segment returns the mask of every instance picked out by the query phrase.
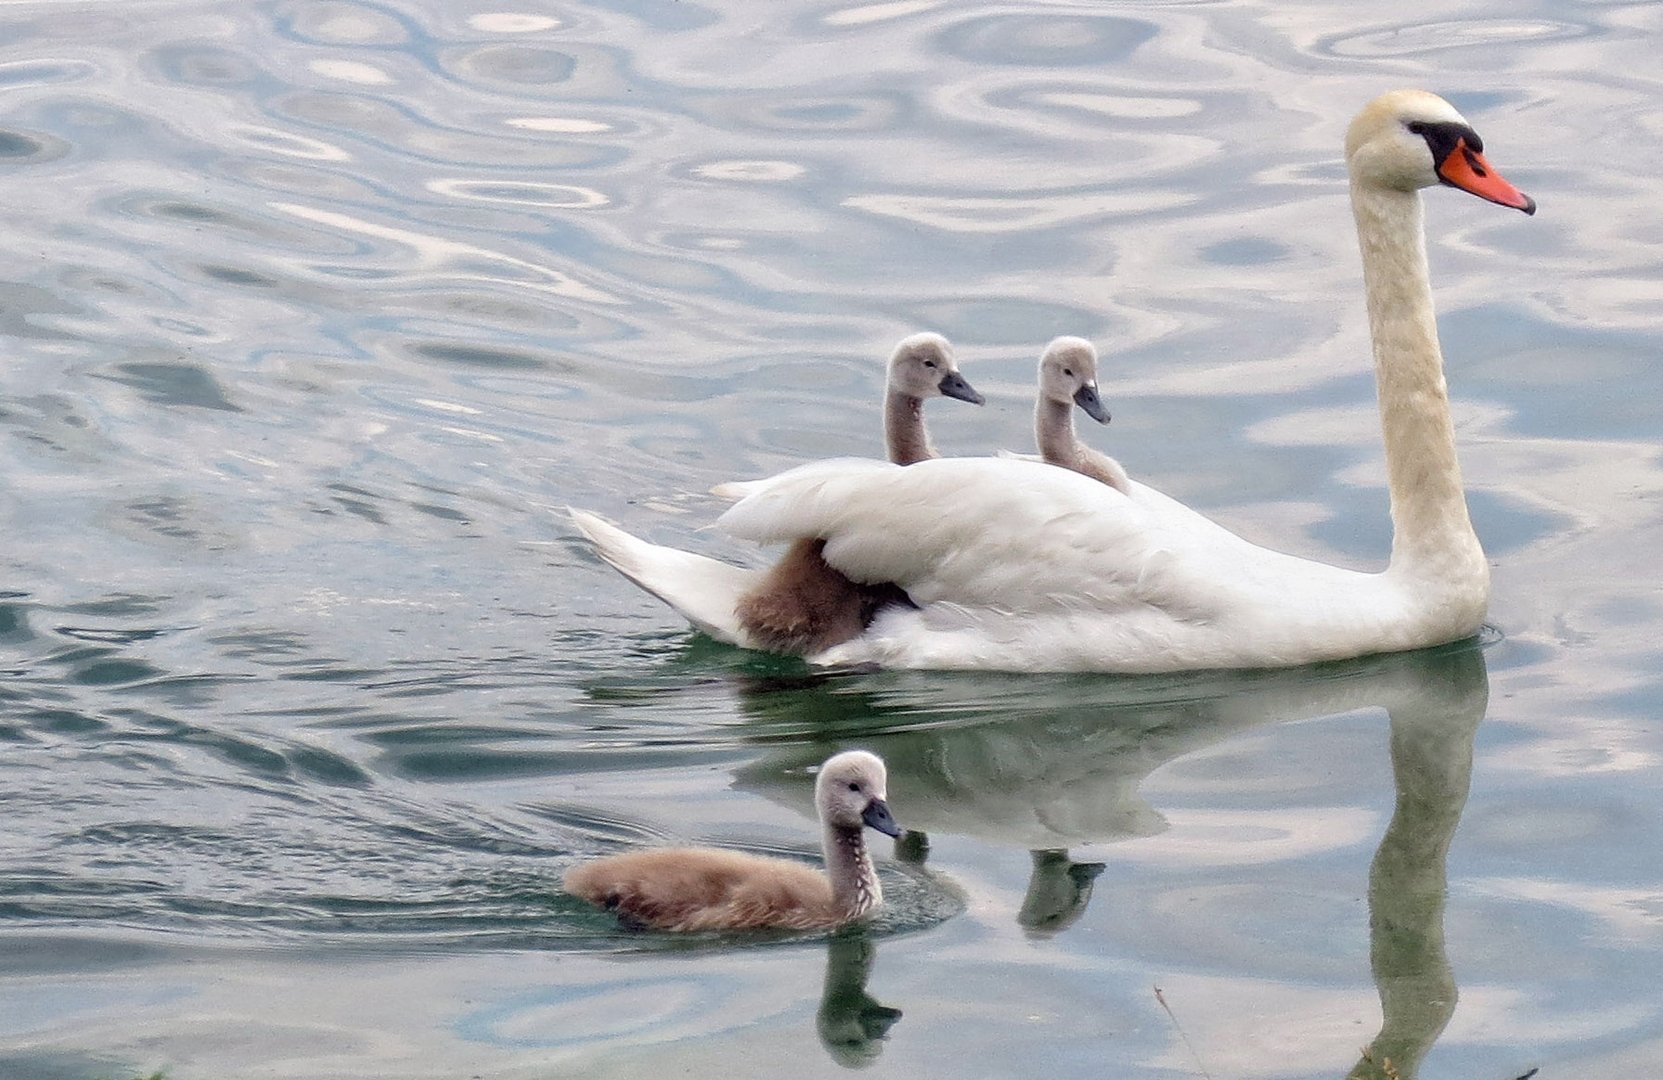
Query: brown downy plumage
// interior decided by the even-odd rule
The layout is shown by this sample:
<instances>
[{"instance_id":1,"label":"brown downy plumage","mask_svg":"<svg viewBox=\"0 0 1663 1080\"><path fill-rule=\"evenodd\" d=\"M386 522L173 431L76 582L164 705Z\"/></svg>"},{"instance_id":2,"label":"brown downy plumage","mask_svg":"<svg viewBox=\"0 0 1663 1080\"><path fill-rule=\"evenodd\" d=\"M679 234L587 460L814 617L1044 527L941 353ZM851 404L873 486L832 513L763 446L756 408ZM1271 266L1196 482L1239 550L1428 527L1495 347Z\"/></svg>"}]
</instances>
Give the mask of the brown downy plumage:
<instances>
[{"instance_id":1,"label":"brown downy plumage","mask_svg":"<svg viewBox=\"0 0 1663 1080\"><path fill-rule=\"evenodd\" d=\"M815 788L816 805L822 826L825 873L795 861L711 848L678 848L635 852L595 860L572 869L564 878L565 891L616 913L626 925L671 931L778 928L804 930L836 927L872 915L882 904L882 890L864 843L863 828L869 826L894 837L900 833L886 804L886 773L882 760L866 751L848 751L830 757L820 769Z\"/></svg>"}]
</instances>

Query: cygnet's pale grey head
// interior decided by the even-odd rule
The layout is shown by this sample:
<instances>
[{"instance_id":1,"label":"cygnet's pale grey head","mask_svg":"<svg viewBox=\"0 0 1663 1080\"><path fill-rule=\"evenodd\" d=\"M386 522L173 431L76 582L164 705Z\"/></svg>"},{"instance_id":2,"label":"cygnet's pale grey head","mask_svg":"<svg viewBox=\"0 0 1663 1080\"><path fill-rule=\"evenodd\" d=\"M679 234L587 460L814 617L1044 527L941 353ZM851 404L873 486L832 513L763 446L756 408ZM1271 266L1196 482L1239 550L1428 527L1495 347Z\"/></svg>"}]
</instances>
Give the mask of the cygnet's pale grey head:
<instances>
[{"instance_id":1,"label":"cygnet's pale grey head","mask_svg":"<svg viewBox=\"0 0 1663 1080\"><path fill-rule=\"evenodd\" d=\"M1483 141L1457 110L1442 98L1422 90L1401 90L1387 93L1370 102L1352 121L1346 137L1346 157L1349 171L1357 184L1402 191L1411 191L1442 184L1463 190L1493 202L1533 215L1536 203L1500 176L1482 155Z\"/></svg>"},{"instance_id":2,"label":"cygnet's pale grey head","mask_svg":"<svg viewBox=\"0 0 1663 1080\"><path fill-rule=\"evenodd\" d=\"M918 333L902 339L896 347L889 362L888 387L891 392L920 399L938 396L947 396L979 405L985 400L960 374L951 345L942 335L934 333Z\"/></svg>"},{"instance_id":3,"label":"cygnet's pale grey head","mask_svg":"<svg viewBox=\"0 0 1663 1080\"><path fill-rule=\"evenodd\" d=\"M892 817L886 802L886 769L880 757L866 751L852 750L834 755L821 766L816 781L816 806L822 822L843 828L871 827L892 837L900 835L901 830Z\"/></svg>"},{"instance_id":4,"label":"cygnet's pale grey head","mask_svg":"<svg viewBox=\"0 0 1663 1080\"><path fill-rule=\"evenodd\" d=\"M1043 399L1063 404L1073 402L1099 423L1109 423L1110 415L1100 399L1097 383L1097 353L1091 343L1081 338L1064 336L1055 339L1046 347L1039 364L1039 393Z\"/></svg>"}]
</instances>

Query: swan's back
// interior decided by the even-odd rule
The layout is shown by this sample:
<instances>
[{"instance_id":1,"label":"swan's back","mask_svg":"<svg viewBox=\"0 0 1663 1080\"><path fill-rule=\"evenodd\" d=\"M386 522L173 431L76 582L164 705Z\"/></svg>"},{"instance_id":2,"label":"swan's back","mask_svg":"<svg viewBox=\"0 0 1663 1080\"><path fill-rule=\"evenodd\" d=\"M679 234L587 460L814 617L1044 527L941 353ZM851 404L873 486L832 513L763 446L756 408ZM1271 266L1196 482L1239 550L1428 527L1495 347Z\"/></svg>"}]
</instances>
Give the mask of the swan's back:
<instances>
[{"instance_id":1,"label":"swan's back","mask_svg":"<svg viewBox=\"0 0 1663 1080\"><path fill-rule=\"evenodd\" d=\"M806 864L724 850L699 848L638 851L597 860L573 868L564 878L564 890L614 912L626 922L661 930L686 931L773 928L806 929L833 926L845 921L836 908L827 877Z\"/></svg>"},{"instance_id":2,"label":"swan's back","mask_svg":"<svg viewBox=\"0 0 1663 1080\"><path fill-rule=\"evenodd\" d=\"M1280 665L1355 655L1381 643L1411 647L1420 627L1410 621L1402 584L1391 575L1362 573L1299 558L1251 544L1182 504L1133 480L1125 495L1081 474L1029 460L947 458L901 468L863 461L820 462L745 487L719 523L736 536L770 543L804 534L825 537L825 561L857 582L891 581L918 606L885 608L861 637L812 657L819 663L872 663L911 667L1145 672Z\"/></svg>"}]
</instances>

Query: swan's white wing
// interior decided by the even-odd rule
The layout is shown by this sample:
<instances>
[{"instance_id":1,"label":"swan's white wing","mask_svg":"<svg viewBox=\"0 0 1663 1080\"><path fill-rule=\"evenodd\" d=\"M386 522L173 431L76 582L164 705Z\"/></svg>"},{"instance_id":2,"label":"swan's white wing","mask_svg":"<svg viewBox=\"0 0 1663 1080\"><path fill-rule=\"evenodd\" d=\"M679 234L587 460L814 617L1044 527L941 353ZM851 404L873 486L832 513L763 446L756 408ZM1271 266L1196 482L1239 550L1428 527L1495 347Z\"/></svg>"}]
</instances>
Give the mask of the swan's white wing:
<instances>
[{"instance_id":1,"label":"swan's white wing","mask_svg":"<svg viewBox=\"0 0 1663 1080\"><path fill-rule=\"evenodd\" d=\"M749 647L754 645L735 612L739 598L755 586L762 576L757 571L734 566L703 556L643 541L588 512L567 508L574 523L593 545L600 556L628 579L671 606L698 629L720 640Z\"/></svg>"},{"instance_id":2,"label":"swan's white wing","mask_svg":"<svg viewBox=\"0 0 1663 1080\"><path fill-rule=\"evenodd\" d=\"M805 537L824 537L826 561L858 582L896 582L921 606L940 604L964 611L1009 615L1090 611L1097 615L1154 604L1181 618L1206 618L1210 605L1202 591L1186 588L1182 577L1198 534L1173 528L1166 508L1175 506L1186 519L1205 522L1200 540L1245 547L1237 538L1164 497L1152 508L1092 479L1041 463L1003 458L944 458L902 467L861 460L819 462L749 485L743 498L720 517L719 525L735 535L763 542L783 542Z\"/></svg>"}]
</instances>

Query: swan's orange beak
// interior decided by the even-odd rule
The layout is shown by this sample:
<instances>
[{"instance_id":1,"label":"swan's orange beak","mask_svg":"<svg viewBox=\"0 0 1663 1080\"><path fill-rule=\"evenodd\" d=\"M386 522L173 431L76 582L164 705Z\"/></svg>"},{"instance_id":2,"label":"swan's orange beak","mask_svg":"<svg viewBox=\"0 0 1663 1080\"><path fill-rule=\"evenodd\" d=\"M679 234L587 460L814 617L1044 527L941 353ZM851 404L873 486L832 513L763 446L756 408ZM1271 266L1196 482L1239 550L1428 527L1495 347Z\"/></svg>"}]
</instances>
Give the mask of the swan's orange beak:
<instances>
[{"instance_id":1,"label":"swan's orange beak","mask_svg":"<svg viewBox=\"0 0 1663 1080\"><path fill-rule=\"evenodd\" d=\"M1479 152L1470 148L1465 139L1458 139L1454 148L1437 167L1437 173L1443 182L1495 203L1520 210L1532 216L1536 209L1536 202L1501 177Z\"/></svg>"}]
</instances>

